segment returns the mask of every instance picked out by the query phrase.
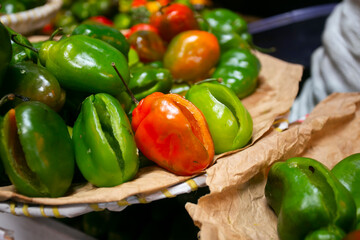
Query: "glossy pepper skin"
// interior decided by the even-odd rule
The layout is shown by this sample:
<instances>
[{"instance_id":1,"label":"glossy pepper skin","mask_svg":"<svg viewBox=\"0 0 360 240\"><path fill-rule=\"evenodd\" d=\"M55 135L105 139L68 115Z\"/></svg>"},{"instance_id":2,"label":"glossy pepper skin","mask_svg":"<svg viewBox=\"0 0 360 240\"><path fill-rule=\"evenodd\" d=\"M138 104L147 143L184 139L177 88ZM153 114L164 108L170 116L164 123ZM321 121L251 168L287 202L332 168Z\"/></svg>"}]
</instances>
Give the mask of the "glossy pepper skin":
<instances>
[{"instance_id":1,"label":"glossy pepper skin","mask_svg":"<svg viewBox=\"0 0 360 240\"><path fill-rule=\"evenodd\" d=\"M155 92L140 101L139 105L132 111L132 127L135 134L136 144L145 157L171 172L178 175L191 175L199 173L212 164L214 155L214 146L205 118L199 109L190 102L181 96L176 94L166 94Z\"/></svg>"},{"instance_id":2,"label":"glossy pepper skin","mask_svg":"<svg viewBox=\"0 0 360 240\"><path fill-rule=\"evenodd\" d=\"M214 72L211 77L214 78L221 79L223 84L232 89L235 93L240 99L244 98L248 96L254 92L257 86L258 78L259 73L261 68L261 64L257 57L249 50L240 48L234 48L227 51L221 55L219 62Z\"/></svg>"},{"instance_id":3,"label":"glossy pepper skin","mask_svg":"<svg viewBox=\"0 0 360 240\"><path fill-rule=\"evenodd\" d=\"M11 39L12 55L11 64L13 64L25 61L32 61L36 63L38 58L36 53L35 52L16 43L12 40ZM20 34L15 31L9 27L6 27L9 33L9 36L14 35L16 35L16 39L19 43L24 44L28 46L33 46L32 44L27 38Z\"/></svg>"},{"instance_id":4,"label":"glossy pepper skin","mask_svg":"<svg viewBox=\"0 0 360 240\"><path fill-rule=\"evenodd\" d=\"M138 155L133 133L128 119L119 102L109 94L100 93L86 98L82 105L80 113L73 128L73 140L76 157L76 162L84 178L97 187L112 187L123 183L132 179L137 172L139 165Z\"/></svg>"},{"instance_id":5,"label":"glossy pepper skin","mask_svg":"<svg viewBox=\"0 0 360 240\"><path fill-rule=\"evenodd\" d=\"M9 93L13 93L21 95L25 97L29 98L34 101L39 101L44 103L53 109L53 110L58 111L63 107L66 97L65 91L61 88L59 83L53 74L52 74L45 68L34 63L30 61L26 61L15 64L10 64L6 73L6 77L11 80L3 87L2 92ZM17 106L22 100L16 100L14 102Z\"/></svg>"},{"instance_id":6,"label":"glossy pepper skin","mask_svg":"<svg viewBox=\"0 0 360 240\"><path fill-rule=\"evenodd\" d=\"M5 26L0 22L0 86L2 85L3 81L3 77L11 60L12 56L12 49L10 37L7 30Z\"/></svg>"},{"instance_id":7,"label":"glossy pepper skin","mask_svg":"<svg viewBox=\"0 0 360 240\"><path fill-rule=\"evenodd\" d=\"M356 220L356 210L355 203L350 193L327 167L315 160L310 158L296 157L283 162L278 162L273 165L269 171L268 178L265 188L265 195L268 203L275 212L278 217L278 234L280 239L305 239L308 235L312 236L313 232L333 226L341 229L345 232L349 232Z\"/></svg>"},{"instance_id":8,"label":"glossy pepper skin","mask_svg":"<svg viewBox=\"0 0 360 240\"><path fill-rule=\"evenodd\" d=\"M151 66L144 66L142 67L138 67L131 71L131 78L129 82L129 87L132 92L137 100L140 100L151 94L155 92L159 92L168 93L171 88L173 80L169 70L162 68L155 68Z\"/></svg>"},{"instance_id":9,"label":"glossy pepper skin","mask_svg":"<svg viewBox=\"0 0 360 240\"><path fill-rule=\"evenodd\" d=\"M101 40L82 35L74 35L58 41L47 41L42 44L39 53L39 57L41 64L47 68L57 79L62 87L76 91L81 91L91 93L98 93L102 92L114 95L118 94L126 88L118 77L112 66L114 62L126 83L129 81L130 75L127 61L125 56L119 51L107 43Z\"/></svg>"},{"instance_id":10,"label":"glossy pepper skin","mask_svg":"<svg viewBox=\"0 0 360 240\"><path fill-rule=\"evenodd\" d=\"M213 34L217 37L221 51L221 53L223 53L229 50L234 48L238 48L250 50L250 46L248 42L245 40L238 34L234 32L225 32L225 33L217 31L212 31Z\"/></svg>"},{"instance_id":11,"label":"glossy pepper skin","mask_svg":"<svg viewBox=\"0 0 360 240\"><path fill-rule=\"evenodd\" d=\"M220 55L220 47L217 38L211 33L199 30L191 30L182 32L173 38L168 46L163 59L164 65L165 68L169 69L174 79L180 80L192 83L207 78L210 71L218 62Z\"/></svg>"},{"instance_id":12,"label":"glossy pepper skin","mask_svg":"<svg viewBox=\"0 0 360 240\"><path fill-rule=\"evenodd\" d=\"M73 178L75 162L72 144L66 124L60 116L46 105L40 102L34 101L25 102L10 110L5 116L1 125L1 135L0 154L7 174L18 192L30 197L59 197L64 195L70 186Z\"/></svg>"},{"instance_id":13,"label":"glossy pepper skin","mask_svg":"<svg viewBox=\"0 0 360 240\"><path fill-rule=\"evenodd\" d=\"M339 162L332 168L332 172L352 195L355 201L356 207L357 222L356 229L360 229L360 187L359 189L360 183L360 153L356 153L349 156L345 158Z\"/></svg>"},{"instance_id":14,"label":"glossy pepper skin","mask_svg":"<svg viewBox=\"0 0 360 240\"><path fill-rule=\"evenodd\" d=\"M216 8L216 9L208 11L207 11L203 14L203 18L206 20L209 25L211 29L211 31L226 32L234 32L240 34L244 32L247 32L247 22L238 14L228 9L222 8Z\"/></svg>"},{"instance_id":15,"label":"glossy pepper skin","mask_svg":"<svg viewBox=\"0 0 360 240\"><path fill-rule=\"evenodd\" d=\"M174 3L163 7L151 15L150 20L150 24L156 27L159 31L160 36L164 41L168 42L178 34L185 31L190 30L198 30L199 28L198 22L197 22L194 11L189 7L183 4L179 3Z\"/></svg>"},{"instance_id":16,"label":"glossy pepper skin","mask_svg":"<svg viewBox=\"0 0 360 240\"><path fill-rule=\"evenodd\" d=\"M198 108L199 108L206 118L214 144L216 154L224 153L225 152L238 149L245 146L251 139L253 128L253 122L248 110L244 107L239 99L231 89L221 84L209 82L202 83L193 85L186 94L185 98L194 104Z\"/></svg>"},{"instance_id":17,"label":"glossy pepper skin","mask_svg":"<svg viewBox=\"0 0 360 240\"><path fill-rule=\"evenodd\" d=\"M128 56L130 46L125 37L120 31L112 27L107 26L103 25L89 24L79 24L73 31L71 35L83 35L90 36L90 37L102 40L108 43L117 49L125 55L123 56Z\"/></svg>"}]
</instances>

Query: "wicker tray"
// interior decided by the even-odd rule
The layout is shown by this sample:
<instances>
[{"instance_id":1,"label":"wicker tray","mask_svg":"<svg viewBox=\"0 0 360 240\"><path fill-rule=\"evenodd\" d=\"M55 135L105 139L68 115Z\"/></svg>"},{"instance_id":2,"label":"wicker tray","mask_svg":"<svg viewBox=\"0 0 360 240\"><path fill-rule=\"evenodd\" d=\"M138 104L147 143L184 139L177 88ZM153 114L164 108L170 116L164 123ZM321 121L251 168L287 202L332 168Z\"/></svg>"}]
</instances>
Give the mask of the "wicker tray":
<instances>
[{"instance_id":1,"label":"wicker tray","mask_svg":"<svg viewBox=\"0 0 360 240\"><path fill-rule=\"evenodd\" d=\"M24 11L12 14L8 14L0 16L0 20L4 25L8 26L17 32L23 34L29 34L34 31L41 28L51 21L51 19L55 17L55 15L60 9L62 5L62 0L48 0L45 5Z\"/></svg>"}]
</instances>

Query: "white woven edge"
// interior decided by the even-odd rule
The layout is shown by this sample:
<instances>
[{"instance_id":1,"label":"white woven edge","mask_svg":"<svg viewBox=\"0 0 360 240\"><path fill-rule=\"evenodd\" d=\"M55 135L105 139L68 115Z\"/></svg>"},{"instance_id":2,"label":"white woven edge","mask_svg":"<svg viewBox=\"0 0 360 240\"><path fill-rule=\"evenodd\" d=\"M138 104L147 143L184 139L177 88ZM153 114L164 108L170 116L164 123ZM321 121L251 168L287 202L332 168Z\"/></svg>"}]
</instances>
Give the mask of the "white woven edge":
<instances>
[{"instance_id":1,"label":"white woven edge","mask_svg":"<svg viewBox=\"0 0 360 240\"><path fill-rule=\"evenodd\" d=\"M10 213L14 215L32 217L44 217L67 218L71 218L91 212L96 211L101 211L106 209L112 211L123 211L127 206L137 204L145 204L154 201L166 198L172 198L182 194L189 193L202 187L206 187L206 180L207 174L203 174L186 181L154 193L147 195L135 195L119 201L102 203L86 204L74 204L54 206L52 205L40 205L36 204L32 205L13 201L0 202L0 212ZM287 130L289 126L288 115L287 115L277 117L273 124L273 128L277 131L281 132Z\"/></svg>"},{"instance_id":2,"label":"white woven edge","mask_svg":"<svg viewBox=\"0 0 360 240\"><path fill-rule=\"evenodd\" d=\"M39 29L44 26L51 21L51 19L55 17L55 15L60 9L62 5L62 0L48 0L46 4L26 11L10 14L0 16L0 20L4 25L8 26L18 33L25 34L29 33L35 30Z\"/></svg>"},{"instance_id":3,"label":"white woven edge","mask_svg":"<svg viewBox=\"0 0 360 240\"><path fill-rule=\"evenodd\" d=\"M19 216L36 217L40 217L71 218L91 212L96 211L101 211L107 209L111 211L122 211L128 206L136 204L145 204L154 201L166 198L172 198L178 195L195 191L199 188L206 186L206 174L204 174L188 180L184 182L151 194L143 196L134 195L120 201L91 204L76 204L55 206L49 205L34 205L10 201L0 203L0 212L8 213Z\"/></svg>"}]
</instances>

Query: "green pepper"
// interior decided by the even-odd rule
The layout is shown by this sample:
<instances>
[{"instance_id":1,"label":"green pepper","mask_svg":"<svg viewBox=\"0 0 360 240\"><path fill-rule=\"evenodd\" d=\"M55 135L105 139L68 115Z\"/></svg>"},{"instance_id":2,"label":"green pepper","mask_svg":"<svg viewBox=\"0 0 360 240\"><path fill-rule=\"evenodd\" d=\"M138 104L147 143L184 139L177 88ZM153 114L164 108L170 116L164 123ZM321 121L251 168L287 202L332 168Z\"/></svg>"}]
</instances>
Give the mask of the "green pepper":
<instances>
[{"instance_id":1,"label":"green pepper","mask_svg":"<svg viewBox=\"0 0 360 240\"><path fill-rule=\"evenodd\" d=\"M2 91L5 93L13 93L21 95L29 98L34 101L39 101L44 103L56 111L59 111L62 107L65 101L66 95L64 90L60 87L59 83L55 77L45 68L34 63L30 61L25 62L21 62L16 64L10 64L6 73L7 79L11 79L11 81L8 81L6 85L4 85ZM19 105L20 100L18 101L14 101L15 105Z\"/></svg>"},{"instance_id":2,"label":"green pepper","mask_svg":"<svg viewBox=\"0 0 360 240\"><path fill-rule=\"evenodd\" d=\"M73 31L71 35L85 35L94 38L102 40L108 43L117 49L121 52L126 56L128 56L130 46L125 37L120 31L112 27L107 26L103 25L87 24L79 24Z\"/></svg>"},{"instance_id":3,"label":"green pepper","mask_svg":"<svg viewBox=\"0 0 360 240\"><path fill-rule=\"evenodd\" d=\"M16 43L12 40L11 41L11 45L13 54L12 57L11 63L13 64L29 60L35 62L37 62L37 54L33 51ZM33 46L27 38L20 34L15 31L9 27L6 27L8 31L10 36L12 35L16 35L16 39L20 44L24 44L28 46Z\"/></svg>"},{"instance_id":4,"label":"green pepper","mask_svg":"<svg viewBox=\"0 0 360 240\"><path fill-rule=\"evenodd\" d=\"M184 97L194 104L198 108L199 108L204 115L208 124L209 128L214 144L216 154L224 153L225 152L238 149L245 146L248 143L252 136L253 126L253 122L250 114L233 91L229 88L221 84L209 82L205 82L193 85L188 91Z\"/></svg>"},{"instance_id":5,"label":"green pepper","mask_svg":"<svg viewBox=\"0 0 360 240\"><path fill-rule=\"evenodd\" d=\"M357 209L356 211L357 219L357 224L356 229L360 229L360 173L360 153L356 153L349 156L342 160L333 167L332 172L339 180L351 193L355 201Z\"/></svg>"},{"instance_id":6,"label":"green pepper","mask_svg":"<svg viewBox=\"0 0 360 240\"><path fill-rule=\"evenodd\" d=\"M342 240L345 236L346 235L344 231L340 228L333 225L330 225L330 226L311 232L310 234L306 236L305 240Z\"/></svg>"},{"instance_id":7,"label":"green pepper","mask_svg":"<svg viewBox=\"0 0 360 240\"><path fill-rule=\"evenodd\" d=\"M215 9L208 11L204 12L203 17L209 25L211 31L226 32L234 32L240 34L247 31L247 22L238 14L228 9L222 8L215 8Z\"/></svg>"},{"instance_id":8,"label":"green pepper","mask_svg":"<svg viewBox=\"0 0 360 240\"><path fill-rule=\"evenodd\" d=\"M82 21L94 16L105 15L106 15L111 11L112 5L112 1L110 0L102 0L92 1L80 0L73 3L70 9L74 16L80 21Z\"/></svg>"},{"instance_id":9,"label":"green pepper","mask_svg":"<svg viewBox=\"0 0 360 240\"><path fill-rule=\"evenodd\" d=\"M73 128L73 141L75 149L76 158L76 162L84 178L94 185L100 187L110 187L118 185L132 179L137 172L139 166L139 162L137 149L130 123L126 115L119 102L109 94L100 93L95 95L91 95L83 102L81 110Z\"/></svg>"},{"instance_id":10,"label":"green pepper","mask_svg":"<svg viewBox=\"0 0 360 240\"><path fill-rule=\"evenodd\" d=\"M117 95L126 88L112 67L112 63L115 63L125 82L129 81L130 76L128 64L125 56L119 51L105 42L101 40L82 35L74 35L58 41L47 41L43 43L39 51L39 57L41 64L47 68L58 80L61 86L67 89L92 93L98 93L102 92Z\"/></svg>"},{"instance_id":11,"label":"green pepper","mask_svg":"<svg viewBox=\"0 0 360 240\"><path fill-rule=\"evenodd\" d=\"M18 192L30 197L59 197L65 194L71 184L74 172L74 153L70 136L66 125L62 118L54 111L46 105L40 102L33 101L23 103L8 111L3 120L0 130L1 135L0 152L1 158L8 176Z\"/></svg>"},{"instance_id":12,"label":"green pepper","mask_svg":"<svg viewBox=\"0 0 360 240\"><path fill-rule=\"evenodd\" d=\"M220 59L215 71L212 75L212 78L216 78L221 79L223 84L232 89L235 93L240 99L244 98L248 96L254 92L257 86L259 71L260 73L261 64L259 60L250 50L238 48L233 48L220 55Z\"/></svg>"},{"instance_id":13,"label":"green pepper","mask_svg":"<svg viewBox=\"0 0 360 240\"><path fill-rule=\"evenodd\" d=\"M273 165L270 170L265 188L265 196L268 203L278 217L277 231L280 239L302 240L309 236L309 240L311 235L324 235L328 228L329 235L334 235L333 229L339 228L346 232L351 231L356 219L356 209L354 200L349 192L329 169L321 163L311 158L295 157L283 162L278 162ZM316 231L322 231L317 233L312 233Z\"/></svg>"},{"instance_id":14,"label":"green pepper","mask_svg":"<svg viewBox=\"0 0 360 240\"><path fill-rule=\"evenodd\" d=\"M140 100L151 94L151 93L158 92L168 93L171 88L173 80L172 76L169 70L164 68L156 68L149 66L144 66L136 68L131 71L131 78L129 82L129 87L132 92L137 100Z\"/></svg>"},{"instance_id":15,"label":"green pepper","mask_svg":"<svg viewBox=\"0 0 360 240\"><path fill-rule=\"evenodd\" d=\"M170 90L170 93L178 94L182 96L185 96L188 90L190 89L191 85L189 83L185 82L173 82L172 86Z\"/></svg>"},{"instance_id":16,"label":"green pepper","mask_svg":"<svg viewBox=\"0 0 360 240\"><path fill-rule=\"evenodd\" d=\"M114 18L114 26L118 29L129 29L130 27L131 22L131 18L130 14L126 13L118 13Z\"/></svg>"},{"instance_id":17,"label":"green pepper","mask_svg":"<svg viewBox=\"0 0 360 240\"><path fill-rule=\"evenodd\" d=\"M12 49L10 37L7 30L5 26L0 22L0 86L1 86L3 81L3 77L12 58Z\"/></svg>"},{"instance_id":18,"label":"green pepper","mask_svg":"<svg viewBox=\"0 0 360 240\"><path fill-rule=\"evenodd\" d=\"M234 32L228 32L222 33L224 32L213 31L213 34L217 37L221 51L221 53L227 52L226 51L234 48L238 48L250 50L250 46L248 42L245 40L238 34Z\"/></svg>"}]
</instances>

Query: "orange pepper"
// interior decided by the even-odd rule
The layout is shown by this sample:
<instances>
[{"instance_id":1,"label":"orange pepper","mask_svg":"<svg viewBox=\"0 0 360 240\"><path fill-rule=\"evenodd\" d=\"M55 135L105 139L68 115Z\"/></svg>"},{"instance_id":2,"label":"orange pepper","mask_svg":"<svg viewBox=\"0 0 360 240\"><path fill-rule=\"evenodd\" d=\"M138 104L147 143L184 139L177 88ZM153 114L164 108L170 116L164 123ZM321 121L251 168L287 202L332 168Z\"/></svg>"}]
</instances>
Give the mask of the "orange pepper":
<instances>
[{"instance_id":1,"label":"orange pepper","mask_svg":"<svg viewBox=\"0 0 360 240\"><path fill-rule=\"evenodd\" d=\"M132 127L135 134L135 140L138 148L146 157L160 166L177 175L191 175L199 173L204 170L212 164L214 156L214 145L204 116L200 110L194 105L183 97L177 94L164 94L159 92L155 92L140 101L139 105L133 110L132 117Z\"/></svg>"}]
</instances>

